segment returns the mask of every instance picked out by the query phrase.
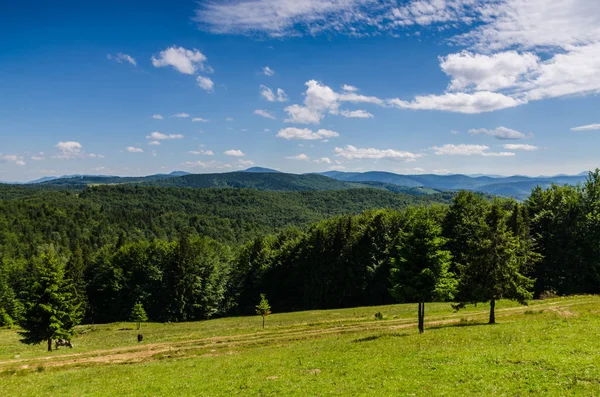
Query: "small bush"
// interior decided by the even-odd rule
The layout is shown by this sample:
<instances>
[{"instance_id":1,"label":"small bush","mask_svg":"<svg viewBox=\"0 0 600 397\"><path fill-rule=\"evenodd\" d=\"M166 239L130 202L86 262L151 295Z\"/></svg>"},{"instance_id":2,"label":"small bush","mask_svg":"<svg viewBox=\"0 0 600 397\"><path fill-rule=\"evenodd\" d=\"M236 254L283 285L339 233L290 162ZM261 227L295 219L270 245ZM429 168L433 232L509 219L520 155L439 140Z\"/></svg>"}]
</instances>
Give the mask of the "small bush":
<instances>
[{"instance_id":1,"label":"small bush","mask_svg":"<svg viewBox=\"0 0 600 397\"><path fill-rule=\"evenodd\" d=\"M558 296L556 292L557 291L551 290L547 290L549 291L545 291L540 294L539 299L543 300L557 298Z\"/></svg>"},{"instance_id":2,"label":"small bush","mask_svg":"<svg viewBox=\"0 0 600 397\"><path fill-rule=\"evenodd\" d=\"M12 318L10 316L4 309L0 309L0 327L4 327L11 328L14 326L14 322Z\"/></svg>"},{"instance_id":3,"label":"small bush","mask_svg":"<svg viewBox=\"0 0 600 397\"><path fill-rule=\"evenodd\" d=\"M377 312L376 314L375 312L375 318L378 320L383 320L383 316L381 312Z\"/></svg>"}]
</instances>

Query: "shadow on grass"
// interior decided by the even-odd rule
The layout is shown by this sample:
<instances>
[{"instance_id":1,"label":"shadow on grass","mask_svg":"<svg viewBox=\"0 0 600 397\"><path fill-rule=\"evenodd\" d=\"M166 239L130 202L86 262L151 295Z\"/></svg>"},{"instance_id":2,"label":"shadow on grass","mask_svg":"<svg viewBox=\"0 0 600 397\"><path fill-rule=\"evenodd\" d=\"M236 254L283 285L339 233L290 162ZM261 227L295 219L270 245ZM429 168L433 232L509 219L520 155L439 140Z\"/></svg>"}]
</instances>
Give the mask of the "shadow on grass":
<instances>
[{"instance_id":1,"label":"shadow on grass","mask_svg":"<svg viewBox=\"0 0 600 397\"><path fill-rule=\"evenodd\" d=\"M385 334L381 334L368 336L366 337L353 340L352 343L360 343L372 341L377 340L381 338L392 337L405 337L411 335L407 333L387 333Z\"/></svg>"},{"instance_id":2,"label":"shadow on grass","mask_svg":"<svg viewBox=\"0 0 600 397\"><path fill-rule=\"evenodd\" d=\"M487 323L489 322L484 322L472 320L464 320L464 319L457 323L441 324L429 326L426 326L426 329L433 330L449 328L479 326L484 326L491 325ZM496 324L491 324L492 326Z\"/></svg>"}]
</instances>

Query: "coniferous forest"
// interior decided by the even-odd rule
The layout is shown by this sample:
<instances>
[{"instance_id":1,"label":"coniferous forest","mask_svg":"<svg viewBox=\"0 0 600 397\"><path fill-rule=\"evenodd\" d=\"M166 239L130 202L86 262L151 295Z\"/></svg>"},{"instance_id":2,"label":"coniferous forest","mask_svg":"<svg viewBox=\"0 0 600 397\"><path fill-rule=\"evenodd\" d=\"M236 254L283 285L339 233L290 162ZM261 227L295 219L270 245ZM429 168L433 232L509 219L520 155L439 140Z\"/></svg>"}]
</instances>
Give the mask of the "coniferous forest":
<instances>
[{"instance_id":1,"label":"coniferous forest","mask_svg":"<svg viewBox=\"0 0 600 397\"><path fill-rule=\"evenodd\" d=\"M353 189L338 191L272 192L247 189L195 189L171 187L92 186L78 192L67 189L27 189L3 185L0 206L0 325L10 325L46 315L32 302L42 299L61 300L67 321L97 323L129 320L133 307L144 308L148 321L173 322L208 319L216 316L254 314L260 295L265 293L274 312L348 307L403 302L419 302L419 319L427 301L452 301L457 309L472 303L511 299L523 303L532 298L550 294L600 293L600 171L595 171L582 186L553 186L546 190L536 187L525 202L464 192L417 196L372 189Z\"/></svg>"}]
</instances>

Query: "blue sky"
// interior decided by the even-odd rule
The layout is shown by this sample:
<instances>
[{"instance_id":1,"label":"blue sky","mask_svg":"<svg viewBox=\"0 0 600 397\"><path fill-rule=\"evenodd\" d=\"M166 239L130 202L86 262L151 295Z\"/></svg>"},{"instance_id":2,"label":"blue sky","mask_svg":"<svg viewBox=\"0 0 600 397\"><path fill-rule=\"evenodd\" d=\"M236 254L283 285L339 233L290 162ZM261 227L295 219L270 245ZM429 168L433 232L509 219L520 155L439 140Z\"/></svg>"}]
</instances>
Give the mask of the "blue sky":
<instances>
[{"instance_id":1,"label":"blue sky","mask_svg":"<svg viewBox=\"0 0 600 397\"><path fill-rule=\"evenodd\" d=\"M256 165L292 172L382 170L403 173L476 173L545 175L582 172L600 165L600 3L576 0L232 0L228 1L72 2L20 1L5 7L0 17L1 46L0 71L0 181L24 181L50 175L75 174L144 175L182 170L198 173L231 171Z\"/></svg>"}]
</instances>

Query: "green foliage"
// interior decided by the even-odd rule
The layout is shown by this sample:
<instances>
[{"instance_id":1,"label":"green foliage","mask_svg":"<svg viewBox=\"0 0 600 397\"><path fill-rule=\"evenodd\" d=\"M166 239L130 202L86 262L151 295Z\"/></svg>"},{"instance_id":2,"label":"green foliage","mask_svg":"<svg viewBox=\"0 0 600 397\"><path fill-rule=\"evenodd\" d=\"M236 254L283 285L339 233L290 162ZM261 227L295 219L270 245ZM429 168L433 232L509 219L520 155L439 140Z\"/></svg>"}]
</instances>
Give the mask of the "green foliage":
<instances>
[{"instance_id":1,"label":"green foliage","mask_svg":"<svg viewBox=\"0 0 600 397\"><path fill-rule=\"evenodd\" d=\"M12 328L14 324L14 322L10 315L6 312L4 308L0 308L0 327L3 327Z\"/></svg>"},{"instance_id":2,"label":"green foliage","mask_svg":"<svg viewBox=\"0 0 600 397\"><path fill-rule=\"evenodd\" d=\"M406 302L417 301L419 305L418 315L420 332L424 332L424 306L426 301L453 299L457 283L453 273L449 272L451 261L451 252L443 248L447 241L442 236L442 229L435 217L429 211L422 209L413 211L409 215L409 220L404 231L398 235L391 257L391 294L400 301Z\"/></svg>"},{"instance_id":3,"label":"green foliage","mask_svg":"<svg viewBox=\"0 0 600 397\"><path fill-rule=\"evenodd\" d=\"M256 307L256 313L261 316L262 316L263 321L262 325L264 329L265 326L265 317L271 314L271 307L267 299L265 294L260 294L260 301L258 305Z\"/></svg>"},{"instance_id":4,"label":"green foliage","mask_svg":"<svg viewBox=\"0 0 600 397\"><path fill-rule=\"evenodd\" d=\"M129 319L132 323L133 322L137 323L137 328L140 329L142 321L143 322L147 322L148 318L145 310L142 304L143 303L138 302L133 306Z\"/></svg>"},{"instance_id":5,"label":"green foliage","mask_svg":"<svg viewBox=\"0 0 600 397\"><path fill-rule=\"evenodd\" d=\"M32 265L31 287L27 292L25 303L25 311L20 324L24 330L18 333L22 336L21 341L26 344L38 344L44 341L48 341L48 351L52 350L51 344L53 339L71 339L75 331L74 327L80 322L80 316L79 305L75 302L73 288L64 277L64 265L56 255L51 246L37 258L34 258Z\"/></svg>"}]
</instances>

